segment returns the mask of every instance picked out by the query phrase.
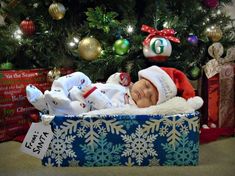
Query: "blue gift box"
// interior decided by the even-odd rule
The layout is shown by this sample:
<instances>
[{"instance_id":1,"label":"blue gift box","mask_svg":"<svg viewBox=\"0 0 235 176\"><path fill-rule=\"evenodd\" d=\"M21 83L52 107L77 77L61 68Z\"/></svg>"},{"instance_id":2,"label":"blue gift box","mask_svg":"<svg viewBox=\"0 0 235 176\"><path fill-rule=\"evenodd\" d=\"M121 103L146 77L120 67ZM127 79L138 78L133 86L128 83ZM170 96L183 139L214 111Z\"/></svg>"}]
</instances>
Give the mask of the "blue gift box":
<instances>
[{"instance_id":1,"label":"blue gift box","mask_svg":"<svg viewBox=\"0 0 235 176\"><path fill-rule=\"evenodd\" d=\"M144 166L167 165L197 165L199 156L199 113L197 112L187 114L178 114L165 116L161 115L105 115L93 117L69 116L55 116L51 124L54 135L46 154L42 161L42 165L61 166L59 167L70 166L87 166L91 167L96 166Z\"/></svg>"}]
</instances>

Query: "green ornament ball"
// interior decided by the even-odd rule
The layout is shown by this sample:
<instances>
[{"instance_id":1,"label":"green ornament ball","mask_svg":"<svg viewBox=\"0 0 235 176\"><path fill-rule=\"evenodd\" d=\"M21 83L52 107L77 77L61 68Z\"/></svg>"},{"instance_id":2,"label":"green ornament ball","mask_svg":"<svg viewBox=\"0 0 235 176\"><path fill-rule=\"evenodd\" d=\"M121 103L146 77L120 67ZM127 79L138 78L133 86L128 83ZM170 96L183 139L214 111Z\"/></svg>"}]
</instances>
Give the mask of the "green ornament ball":
<instances>
[{"instance_id":1,"label":"green ornament ball","mask_svg":"<svg viewBox=\"0 0 235 176\"><path fill-rule=\"evenodd\" d=\"M1 70L8 70L13 69L13 64L7 61L7 62L1 64L0 67Z\"/></svg>"},{"instance_id":2,"label":"green ornament ball","mask_svg":"<svg viewBox=\"0 0 235 176\"><path fill-rule=\"evenodd\" d=\"M128 40L126 39L119 39L115 41L113 49L114 49L115 53L119 55L123 55L127 53L128 53L128 52L130 48L130 44Z\"/></svg>"},{"instance_id":3,"label":"green ornament ball","mask_svg":"<svg viewBox=\"0 0 235 176\"><path fill-rule=\"evenodd\" d=\"M190 81L191 80L196 80L200 78L201 74L201 70L198 66L194 66L190 68L188 73Z\"/></svg>"}]
</instances>

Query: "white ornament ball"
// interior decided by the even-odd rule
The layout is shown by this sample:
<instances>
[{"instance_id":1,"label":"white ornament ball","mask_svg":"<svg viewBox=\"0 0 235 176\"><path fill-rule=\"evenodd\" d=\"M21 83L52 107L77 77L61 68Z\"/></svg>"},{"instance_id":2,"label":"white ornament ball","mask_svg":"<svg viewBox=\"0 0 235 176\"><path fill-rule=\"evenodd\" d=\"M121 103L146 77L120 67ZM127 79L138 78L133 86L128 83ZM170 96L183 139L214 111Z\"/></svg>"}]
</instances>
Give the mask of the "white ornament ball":
<instances>
[{"instance_id":1,"label":"white ornament ball","mask_svg":"<svg viewBox=\"0 0 235 176\"><path fill-rule=\"evenodd\" d=\"M145 57L153 61L160 62L166 61L167 59L171 54L172 50L172 46L169 40L164 38L159 37L155 37L150 40L150 44L148 46L144 46L143 49L143 53Z\"/></svg>"}]
</instances>

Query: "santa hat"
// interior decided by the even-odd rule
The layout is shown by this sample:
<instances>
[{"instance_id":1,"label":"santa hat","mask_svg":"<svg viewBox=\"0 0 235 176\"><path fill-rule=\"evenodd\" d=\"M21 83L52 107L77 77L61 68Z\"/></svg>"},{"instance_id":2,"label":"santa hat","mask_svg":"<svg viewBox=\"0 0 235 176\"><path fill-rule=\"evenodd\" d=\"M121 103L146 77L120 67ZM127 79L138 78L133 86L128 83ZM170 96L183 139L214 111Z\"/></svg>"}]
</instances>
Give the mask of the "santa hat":
<instances>
[{"instance_id":1,"label":"santa hat","mask_svg":"<svg viewBox=\"0 0 235 176\"><path fill-rule=\"evenodd\" d=\"M170 68L154 66L145 69L138 72L139 78L139 79L144 78L148 80L157 88L158 92L159 95L157 104L163 103L164 102L176 96L177 95L182 97L186 99L191 106L195 109L199 109L202 105L203 101L200 97L196 96L195 97L195 92L193 87L192 86L184 73L174 68Z\"/></svg>"}]
</instances>

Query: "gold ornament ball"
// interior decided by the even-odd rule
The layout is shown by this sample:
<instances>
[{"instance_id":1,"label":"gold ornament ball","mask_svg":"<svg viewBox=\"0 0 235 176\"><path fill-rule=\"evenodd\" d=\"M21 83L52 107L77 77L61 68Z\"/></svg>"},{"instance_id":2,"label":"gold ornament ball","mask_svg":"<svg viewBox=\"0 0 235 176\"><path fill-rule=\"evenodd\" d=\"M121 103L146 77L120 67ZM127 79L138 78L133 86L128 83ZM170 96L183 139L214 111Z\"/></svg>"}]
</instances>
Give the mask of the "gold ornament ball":
<instances>
[{"instance_id":1,"label":"gold ornament ball","mask_svg":"<svg viewBox=\"0 0 235 176\"><path fill-rule=\"evenodd\" d=\"M208 38L210 38L213 42L217 42L221 39L223 35L222 30L218 27L213 26L211 27L206 30L206 34Z\"/></svg>"},{"instance_id":2,"label":"gold ornament ball","mask_svg":"<svg viewBox=\"0 0 235 176\"><path fill-rule=\"evenodd\" d=\"M53 19L58 20L60 20L64 17L66 10L63 4L54 2L49 6L49 10L48 8L49 13Z\"/></svg>"},{"instance_id":3,"label":"gold ornament ball","mask_svg":"<svg viewBox=\"0 0 235 176\"><path fill-rule=\"evenodd\" d=\"M100 55L102 50L100 42L96 39L92 37L87 37L83 39L79 42L78 49L79 56L81 57L81 58L89 61L97 59Z\"/></svg>"},{"instance_id":4,"label":"gold ornament ball","mask_svg":"<svg viewBox=\"0 0 235 176\"><path fill-rule=\"evenodd\" d=\"M57 79L61 76L61 73L59 69L55 67L55 68L52 69L54 70L50 70L47 74L47 80L48 82L52 82Z\"/></svg>"}]
</instances>

